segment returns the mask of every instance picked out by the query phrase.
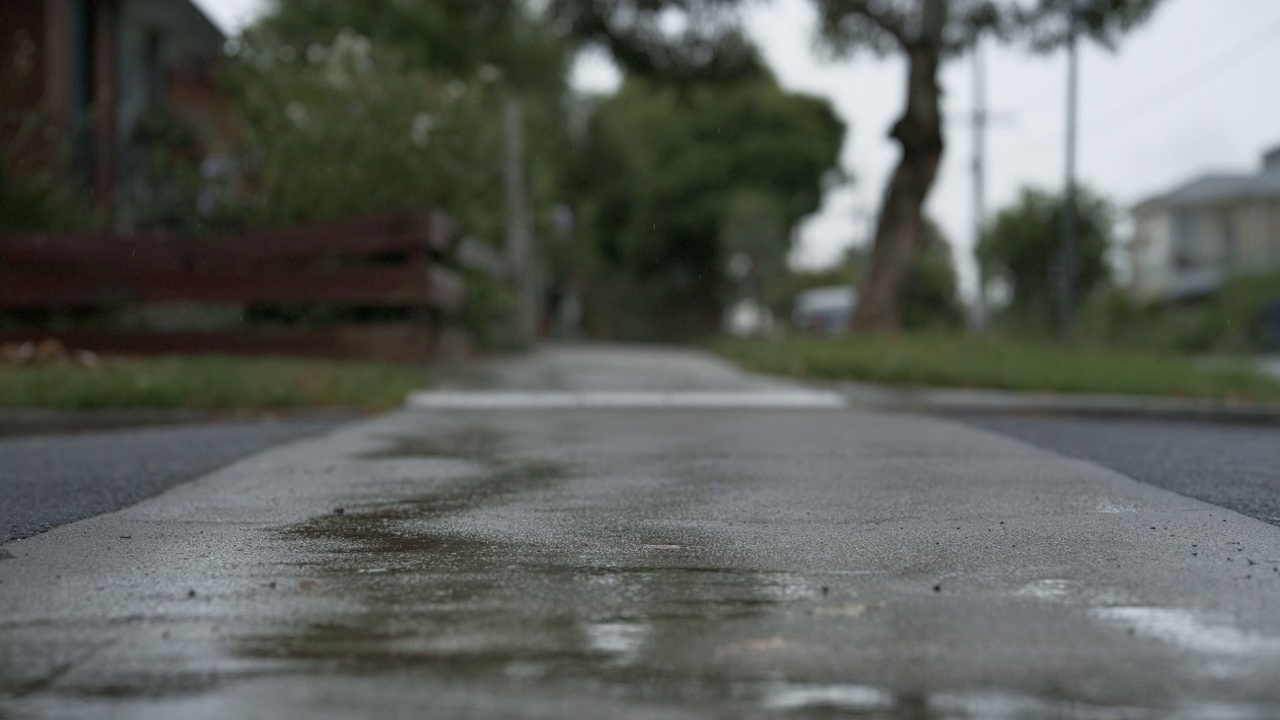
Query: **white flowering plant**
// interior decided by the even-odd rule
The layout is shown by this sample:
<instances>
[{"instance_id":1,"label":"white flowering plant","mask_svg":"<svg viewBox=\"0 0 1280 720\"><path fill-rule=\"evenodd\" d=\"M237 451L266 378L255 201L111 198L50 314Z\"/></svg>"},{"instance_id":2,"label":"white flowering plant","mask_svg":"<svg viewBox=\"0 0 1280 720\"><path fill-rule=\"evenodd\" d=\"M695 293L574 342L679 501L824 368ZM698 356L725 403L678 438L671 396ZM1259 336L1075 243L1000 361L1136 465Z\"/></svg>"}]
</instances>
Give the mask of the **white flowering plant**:
<instances>
[{"instance_id":1,"label":"white flowering plant","mask_svg":"<svg viewBox=\"0 0 1280 720\"><path fill-rule=\"evenodd\" d=\"M238 114L240 191L247 224L286 225L439 207L453 214L473 233L496 240L500 233L502 151L502 95L498 83L481 71L469 78L446 77L406 62L395 48L382 47L352 30L341 30L329 44L312 43L301 49L279 41L264 32L248 32L228 49L227 78Z\"/></svg>"}]
</instances>

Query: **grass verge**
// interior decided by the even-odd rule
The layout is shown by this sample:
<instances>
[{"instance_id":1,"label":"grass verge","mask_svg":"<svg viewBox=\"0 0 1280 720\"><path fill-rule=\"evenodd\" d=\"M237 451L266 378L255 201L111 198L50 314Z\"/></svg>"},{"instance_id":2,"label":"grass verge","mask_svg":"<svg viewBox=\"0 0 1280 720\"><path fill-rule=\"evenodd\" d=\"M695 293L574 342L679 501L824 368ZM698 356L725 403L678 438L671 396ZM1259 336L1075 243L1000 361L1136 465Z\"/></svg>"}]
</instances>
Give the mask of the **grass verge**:
<instances>
[{"instance_id":1,"label":"grass verge","mask_svg":"<svg viewBox=\"0 0 1280 720\"><path fill-rule=\"evenodd\" d=\"M710 343L713 350L752 371L820 379L864 381L896 385L983 388L1038 392L1094 393L1232 399L1255 401L1280 401L1280 381L1237 367L1204 368L1180 357L1083 346L946 335L881 335L837 338L802 337L776 341L723 338Z\"/></svg>"},{"instance_id":2,"label":"grass verge","mask_svg":"<svg viewBox=\"0 0 1280 720\"><path fill-rule=\"evenodd\" d=\"M100 366L92 369L66 363L34 366L0 366L0 407L38 407L68 409L145 408L184 409L264 409L333 406L385 409L400 404L408 392L426 387L430 377L424 369L385 363L215 356L177 356L156 358L105 358Z\"/></svg>"}]
</instances>

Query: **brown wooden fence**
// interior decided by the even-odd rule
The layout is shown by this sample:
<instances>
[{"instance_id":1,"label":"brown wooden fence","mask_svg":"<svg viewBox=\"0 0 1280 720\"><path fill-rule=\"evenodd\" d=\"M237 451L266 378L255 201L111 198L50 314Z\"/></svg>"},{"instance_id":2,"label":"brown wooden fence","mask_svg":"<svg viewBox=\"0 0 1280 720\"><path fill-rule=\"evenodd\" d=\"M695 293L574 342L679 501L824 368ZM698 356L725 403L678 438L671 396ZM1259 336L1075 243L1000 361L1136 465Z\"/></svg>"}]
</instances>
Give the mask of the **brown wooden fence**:
<instances>
[{"instance_id":1,"label":"brown wooden fence","mask_svg":"<svg viewBox=\"0 0 1280 720\"><path fill-rule=\"evenodd\" d=\"M0 235L0 313L5 317L0 342L55 337L73 348L116 353L217 352L422 360L433 355L443 321L465 303L466 287L459 273L449 267L457 241L455 227L442 215L430 214L417 217L376 218L323 226L214 237L31 234ZM250 309L293 308L359 309L398 318L394 321L280 324L247 322L232 329L150 331L117 329L101 318L120 309L167 303L229 305Z\"/></svg>"}]
</instances>

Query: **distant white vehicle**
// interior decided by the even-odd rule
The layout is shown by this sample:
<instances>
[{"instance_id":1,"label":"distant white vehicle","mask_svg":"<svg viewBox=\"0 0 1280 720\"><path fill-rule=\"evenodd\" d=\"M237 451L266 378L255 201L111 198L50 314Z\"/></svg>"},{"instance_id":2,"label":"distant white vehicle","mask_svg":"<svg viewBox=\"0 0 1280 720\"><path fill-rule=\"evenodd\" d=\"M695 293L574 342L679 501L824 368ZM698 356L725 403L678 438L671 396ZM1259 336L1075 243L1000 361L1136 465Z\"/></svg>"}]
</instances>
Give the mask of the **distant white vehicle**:
<instances>
[{"instance_id":1,"label":"distant white vehicle","mask_svg":"<svg viewBox=\"0 0 1280 720\"><path fill-rule=\"evenodd\" d=\"M857 291L850 285L821 287L804 291L798 294L793 307L792 324L797 329L828 334L839 334L846 331L857 301Z\"/></svg>"}]
</instances>

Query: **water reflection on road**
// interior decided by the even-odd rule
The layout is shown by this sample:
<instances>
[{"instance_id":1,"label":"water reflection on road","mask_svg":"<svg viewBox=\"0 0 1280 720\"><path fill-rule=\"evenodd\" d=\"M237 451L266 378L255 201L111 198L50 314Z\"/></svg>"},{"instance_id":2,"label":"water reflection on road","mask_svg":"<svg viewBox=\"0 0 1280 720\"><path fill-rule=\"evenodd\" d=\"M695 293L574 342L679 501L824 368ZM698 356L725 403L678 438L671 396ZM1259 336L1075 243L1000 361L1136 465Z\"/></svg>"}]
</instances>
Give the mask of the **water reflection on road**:
<instances>
[{"instance_id":1,"label":"water reflection on road","mask_svg":"<svg viewBox=\"0 0 1280 720\"><path fill-rule=\"evenodd\" d=\"M234 638L231 646L240 657L272 663L274 673L362 675L387 672L420 672L433 681L476 686L476 692L507 697L517 707L521 694L548 691L703 711L726 717L766 716L940 719L953 718L1118 718L1200 717L1213 708L1165 708L1117 707L965 688L906 693L850 682L797 682L778 668L825 678L823 649L787 631L805 623L809 638L821 637L824 627L847 629L884 609L882 603L860 598L851 583L864 573L814 574L751 567L746 558L736 558L708 531L683 528L661 536L637 537L609 552L568 542L549 532L546 542L519 542L493 526L473 523L476 512L495 512L583 477L581 468L543 458L516 459L502 451L502 438L489 431L464 428L444 437L391 438L384 449L364 455L367 462L454 461L468 463L469 473L430 492L349 507L277 530L315 579L299 593L323 596L288 621ZM1048 578L1009 594L1028 602L1056 602L1075 586L1063 579ZM1103 619L1151 625L1117 611ZM1234 717L1262 717L1248 707L1232 707Z\"/></svg>"}]
</instances>

